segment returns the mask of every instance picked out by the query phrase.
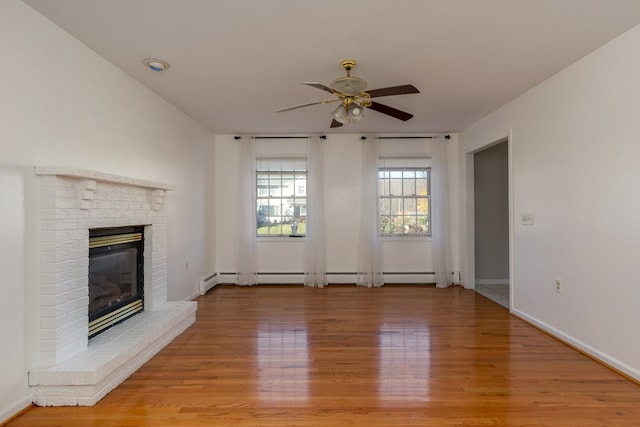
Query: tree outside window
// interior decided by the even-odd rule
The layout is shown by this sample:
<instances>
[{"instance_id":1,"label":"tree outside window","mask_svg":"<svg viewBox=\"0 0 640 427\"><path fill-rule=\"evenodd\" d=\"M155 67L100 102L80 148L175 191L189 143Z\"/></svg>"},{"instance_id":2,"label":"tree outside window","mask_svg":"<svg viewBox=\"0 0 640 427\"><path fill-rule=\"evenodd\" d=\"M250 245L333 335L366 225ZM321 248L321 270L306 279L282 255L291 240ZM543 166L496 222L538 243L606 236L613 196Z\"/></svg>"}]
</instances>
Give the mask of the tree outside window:
<instances>
[{"instance_id":1,"label":"tree outside window","mask_svg":"<svg viewBox=\"0 0 640 427\"><path fill-rule=\"evenodd\" d=\"M379 182L379 199L380 227L382 236L427 236L431 234L430 219L430 168L410 166L403 167L397 166L379 168L378 178Z\"/></svg>"}]
</instances>

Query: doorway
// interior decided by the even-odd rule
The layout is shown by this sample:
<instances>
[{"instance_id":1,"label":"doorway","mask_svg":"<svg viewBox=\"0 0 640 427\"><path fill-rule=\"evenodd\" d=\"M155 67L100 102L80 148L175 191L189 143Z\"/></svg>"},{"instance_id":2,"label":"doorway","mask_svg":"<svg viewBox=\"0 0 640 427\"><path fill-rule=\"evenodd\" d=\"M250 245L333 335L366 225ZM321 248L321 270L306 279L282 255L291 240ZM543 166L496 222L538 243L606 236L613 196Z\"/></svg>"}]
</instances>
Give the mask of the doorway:
<instances>
[{"instance_id":1,"label":"doorway","mask_svg":"<svg viewBox=\"0 0 640 427\"><path fill-rule=\"evenodd\" d=\"M475 290L490 299L506 308L510 308L509 215L509 147L508 140L506 139L474 153L473 160L474 238Z\"/></svg>"}]
</instances>

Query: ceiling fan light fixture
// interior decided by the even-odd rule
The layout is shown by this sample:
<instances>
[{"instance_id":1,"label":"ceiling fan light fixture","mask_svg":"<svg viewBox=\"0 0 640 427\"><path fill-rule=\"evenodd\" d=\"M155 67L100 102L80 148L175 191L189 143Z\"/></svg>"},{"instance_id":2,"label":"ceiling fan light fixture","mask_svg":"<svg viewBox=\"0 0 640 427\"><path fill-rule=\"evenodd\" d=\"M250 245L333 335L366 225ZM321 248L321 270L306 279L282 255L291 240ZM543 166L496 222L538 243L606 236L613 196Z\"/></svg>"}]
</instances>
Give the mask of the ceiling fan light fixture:
<instances>
[{"instance_id":1,"label":"ceiling fan light fixture","mask_svg":"<svg viewBox=\"0 0 640 427\"><path fill-rule=\"evenodd\" d=\"M344 124L351 123L358 121L364 116L364 107L355 102L351 100L345 100L346 102L338 106L332 113L333 118L340 123Z\"/></svg>"},{"instance_id":2,"label":"ceiling fan light fixture","mask_svg":"<svg viewBox=\"0 0 640 427\"><path fill-rule=\"evenodd\" d=\"M364 108L355 102L350 105L349 110L349 116L351 119L351 121L357 121L361 119L364 115Z\"/></svg>"},{"instance_id":3,"label":"ceiling fan light fixture","mask_svg":"<svg viewBox=\"0 0 640 427\"><path fill-rule=\"evenodd\" d=\"M339 105L332 113L333 118L340 123L344 124L349 123L349 113L347 109L342 105Z\"/></svg>"}]
</instances>

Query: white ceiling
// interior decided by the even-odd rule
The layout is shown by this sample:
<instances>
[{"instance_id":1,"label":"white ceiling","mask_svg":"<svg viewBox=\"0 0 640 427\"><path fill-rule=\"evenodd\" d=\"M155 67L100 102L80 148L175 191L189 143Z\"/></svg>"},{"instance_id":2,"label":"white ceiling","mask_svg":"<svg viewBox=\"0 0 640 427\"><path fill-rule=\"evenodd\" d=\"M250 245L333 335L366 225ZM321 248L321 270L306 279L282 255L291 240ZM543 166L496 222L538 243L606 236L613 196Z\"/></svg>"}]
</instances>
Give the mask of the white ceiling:
<instances>
[{"instance_id":1,"label":"white ceiling","mask_svg":"<svg viewBox=\"0 0 640 427\"><path fill-rule=\"evenodd\" d=\"M640 0L207 0L23 0L99 54L216 133L418 133L459 131L627 30L640 23ZM368 81L369 89L413 83L422 93L378 98L380 102L416 115L406 123L370 110L360 122L329 130L334 104L318 105L282 113L274 112L286 107L329 98L333 95L299 83L307 80L327 84L345 72L338 66L343 59L357 59L358 67L351 73ZM146 56L167 60L172 66L162 74L150 72L141 63Z\"/></svg>"}]
</instances>

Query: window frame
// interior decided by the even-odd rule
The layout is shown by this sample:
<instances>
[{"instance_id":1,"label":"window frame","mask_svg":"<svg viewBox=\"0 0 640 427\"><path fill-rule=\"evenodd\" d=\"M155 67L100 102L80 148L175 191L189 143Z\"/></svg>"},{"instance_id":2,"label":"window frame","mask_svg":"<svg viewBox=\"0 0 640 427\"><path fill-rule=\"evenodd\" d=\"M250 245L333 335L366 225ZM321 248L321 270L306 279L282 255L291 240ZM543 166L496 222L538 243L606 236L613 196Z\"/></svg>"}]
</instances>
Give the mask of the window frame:
<instances>
[{"instance_id":1,"label":"window frame","mask_svg":"<svg viewBox=\"0 0 640 427\"><path fill-rule=\"evenodd\" d=\"M381 157L378 168L378 220L380 236L386 240L412 238L430 239L432 235L432 228L431 216L432 209L431 200L431 171L430 158L424 157L407 158L403 157ZM384 218L402 217L402 227L410 226L421 222L420 218L424 216L427 229L424 233L395 232L385 233ZM391 193L392 179L400 179L401 195ZM418 179L426 179L426 194L422 195L418 193ZM405 179L414 179L413 193L405 193ZM403 208L403 215L392 215L394 202L399 203ZM413 214L407 214L404 208L406 201L414 201ZM418 207L421 200L426 204L426 214L420 214ZM414 177L405 177L404 172L412 172ZM389 208L387 212L382 212L385 201ZM390 176L394 173L401 173L401 178ZM414 218L414 221L407 222L405 218ZM425 173L424 178L416 175L419 173ZM386 194L383 189L386 184L388 189ZM382 175L387 172L387 176ZM383 180L388 180L387 184Z\"/></svg>"},{"instance_id":2,"label":"window frame","mask_svg":"<svg viewBox=\"0 0 640 427\"><path fill-rule=\"evenodd\" d=\"M256 223L255 228L256 238L264 239L275 238L306 237L306 210L308 194L308 158L299 156L293 157L280 156L276 157L256 157L255 200ZM261 225L261 218L266 218L266 224L271 224L267 229L267 233L260 233ZM280 228L280 233L270 233L272 227ZM271 187L271 183L280 181L280 184L277 189ZM290 233L283 233L283 226L289 226ZM304 232L298 232L300 224L304 224ZM284 184L288 175L290 180L288 186ZM267 208L267 214L261 213L262 208ZM288 163L293 164L289 169L284 166ZM302 183L305 191L299 192ZM277 163L281 163L279 168L274 168ZM290 187L290 191L285 193L286 187ZM279 206L279 212L272 211Z\"/></svg>"}]
</instances>

